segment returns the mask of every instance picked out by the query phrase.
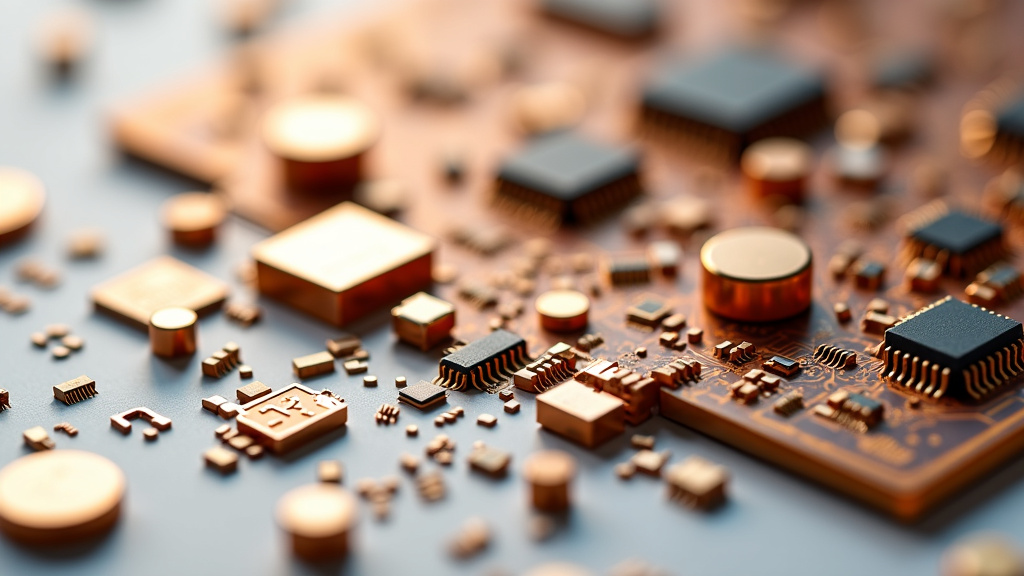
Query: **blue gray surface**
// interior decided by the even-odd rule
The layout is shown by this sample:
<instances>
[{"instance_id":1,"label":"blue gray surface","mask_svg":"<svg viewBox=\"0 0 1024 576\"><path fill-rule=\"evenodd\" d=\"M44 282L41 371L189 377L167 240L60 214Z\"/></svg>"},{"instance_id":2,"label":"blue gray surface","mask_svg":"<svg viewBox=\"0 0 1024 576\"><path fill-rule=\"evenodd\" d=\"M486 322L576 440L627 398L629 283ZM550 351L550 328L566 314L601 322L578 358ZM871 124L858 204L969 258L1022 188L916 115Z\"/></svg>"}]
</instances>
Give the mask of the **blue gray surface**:
<instances>
[{"instance_id":1,"label":"blue gray surface","mask_svg":"<svg viewBox=\"0 0 1024 576\"><path fill-rule=\"evenodd\" d=\"M66 2L9 0L0 4L0 163L25 167L43 178L51 194L44 219L31 239L0 252L0 281L33 297L33 311L19 318L0 314L0 387L9 388L14 409L0 415L0 465L25 454L20 435L27 427L69 421L82 431L77 438L54 435L59 447L98 451L124 468L129 486L124 517L113 535L92 548L29 552L0 538L0 574L93 574L97 575L234 574L479 574L498 567L515 574L548 559L569 559L601 573L626 558L642 558L678 574L936 574L942 550L958 538L977 530L996 530L1024 542L1024 463L1017 461L920 526L905 526L682 427L657 418L640 427L678 459L694 453L726 465L733 475L728 506L707 516L665 502L663 485L643 476L622 484L610 469L630 453L627 436L589 453L536 429L531 399L515 417L501 414L493 398L480 395L461 397L468 418L444 430L458 442L455 464L445 472L449 498L438 504L424 504L404 476L389 522L376 522L364 508L353 558L342 567L312 567L292 562L271 516L277 499L288 489L313 481L318 459L342 459L349 486L360 478L399 473L396 456L404 450L419 454L435 431L429 417L405 408L399 424L419 423L423 432L418 439L406 439L401 427L377 428L371 414L381 402L394 399L393 376L425 376L436 372L436 360L394 345L383 314L362 322L354 329L366 337L381 387L366 391L357 378L337 374L310 381L331 387L350 402L349 429L314 451L286 460L241 461L239 473L225 478L204 469L200 454L215 443L212 430L222 422L199 408L199 398L213 394L231 396L238 383L237 372L214 384L201 381L198 361L228 340L236 340L259 378L275 388L292 382L289 359L319 349L334 330L268 302L264 322L246 331L217 316L201 321L201 353L183 366L152 358L144 335L90 312L88 288L151 257L168 252L229 281L249 246L266 234L241 220L230 221L219 244L207 254L184 253L171 247L156 219L157 206L170 195L193 187L189 182L119 158L110 147L102 113L111 103L191 70L219 52L228 43L215 25L215 3L205 0L95 0L79 3L96 15L100 41L80 81L65 87L50 85L28 51L34 29L48 10ZM541 447L566 448L578 455L581 469L567 529L540 545L529 538L526 492L518 473L527 454ZM456 564L448 558L444 545L461 522L473 514L486 518L496 533L491 549L476 559ZM109 428L109 415L141 404L174 419L173 429L151 445L143 442L139 427L128 437ZM51 322L68 322L87 342L85 349L62 363L29 345L28 334ZM478 438L514 453L511 475L496 482L470 473L465 462L470 444ZM85 225L108 229L109 250L97 263L67 263L62 256L66 232ZM65 284L51 293L14 283L13 263L31 255L63 269ZM95 378L100 396L69 408L52 400L50 386L81 374ZM329 1L301 0L288 5L284 20L297 20L347 9ZM500 423L489 431L471 422L483 411L498 414Z\"/></svg>"}]
</instances>

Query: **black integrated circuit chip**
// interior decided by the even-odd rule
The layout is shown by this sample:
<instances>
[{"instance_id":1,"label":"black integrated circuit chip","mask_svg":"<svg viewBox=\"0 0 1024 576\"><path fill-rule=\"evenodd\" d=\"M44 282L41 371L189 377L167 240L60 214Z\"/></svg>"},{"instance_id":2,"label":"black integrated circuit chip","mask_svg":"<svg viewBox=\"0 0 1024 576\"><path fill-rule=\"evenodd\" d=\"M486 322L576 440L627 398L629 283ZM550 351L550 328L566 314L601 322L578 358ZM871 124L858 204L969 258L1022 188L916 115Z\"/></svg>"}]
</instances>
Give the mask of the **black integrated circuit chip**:
<instances>
[{"instance_id":1,"label":"black integrated circuit chip","mask_svg":"<svg viewBox=\"0 0 1024 576\"><path fill-rule=\"evenodd\" d=\"M702 59L667 62L658 67L643 89L642 112L646 125L667 129L681 142L722 160L737 160L745 147L758 140L770 137L804 135L824 125L826 119L825 106L825 81L819 73L791 63L771 54L736 47Z\"/></svg>"},{"instance_id":2,"label":"black integrated circuit chip","mask_svg":"<svg viewBox=\"0 0 1024 576\"><path fill-rule=\"evenodd\" d=\"M446 356L441 360L439 368L440 372L437 382L445 387L458 390L471 386L481 390L493 391L517 370L529 361L525 339L509 331L499 329Z\"/></svg>"},{"instance_id":3,"label":"black integrated circuit chip","mask_svg":"<svg viewBox=\"0 0 1024 576\"><path fill-rule=\"evenodd\" d=\"M521 216L528 215L550 223L589 223L607 216L617 208L624 205L642 192L639 178L640 154L635 148L602 143L570 132L564 132L539 136L530 141L524 148L503 161L498 172L495 203Z\"/></svg>"},{"instance_id":4,"label":"black integrated circuit chip","mask_svg":"<svg viewBox=\"0 0 1024 576\"><path fill-rule=\"evenodd\" d=\"M903 387L936 398L950 397L961 400L980 400L998 389L1024 370L1024 331L1020 322L950 297L946 297L912 315L886 331L880 350L883 360L882 375Z\"/></svg>"},{"instance_id":5,"label":"black integrated circuit chip","mask_svg":"<svg viewBox=\"0 0 1024 576\"><path fill-rule=\"evenodd\" d=\"M983 219L964 212L953 210L921 222L909 231L908 240L909 257L932 259L942 266L943 271L953 276L960 277L975 273L993 263L1004 255L1003 227L998 223Z\"/></svg>"},{"instance_id":6,"label":"black integrated circuit chip","mask_svg":"<svg viewBox=\"0 0 1024 576\"><path fill-rule=\"evenodd\" d=\"M399 391L399 401L423 410L442 403L447 398L447 391L442 387L426 381L421 381L420 383L404 388Z\"/></svg>"},{"instance_id":7,"label":"black integrated circuit chip","mask_svg":"<svg viewBox=\"0 0 1024 576\"><path fill-rule=\"evenodd\" d=\"M623 38L640 38L648 36L656 31L660 13L658 0L543 0L541 6L543 11L549 15L570 22Z\"/></svg>"}]
</instances>

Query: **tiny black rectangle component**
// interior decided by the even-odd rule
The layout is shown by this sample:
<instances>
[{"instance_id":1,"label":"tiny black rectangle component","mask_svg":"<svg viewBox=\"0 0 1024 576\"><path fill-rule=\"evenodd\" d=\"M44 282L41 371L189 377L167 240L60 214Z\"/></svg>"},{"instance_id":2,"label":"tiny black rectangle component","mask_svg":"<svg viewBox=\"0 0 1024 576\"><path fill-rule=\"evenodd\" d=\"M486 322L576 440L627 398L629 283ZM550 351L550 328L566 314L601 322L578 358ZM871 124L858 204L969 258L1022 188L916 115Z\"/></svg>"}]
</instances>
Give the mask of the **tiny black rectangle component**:
<instances>
[{"instance_id":1,"label":"tiny black rectangle component","mask_svg":"<svg viewBox=\"0 0 1024 576\"><path fill-rule=\"evenodd\" d=\"M469 385L485 391L500 384L502 380L509 377L519 368L528 362L526 343L522 337L505 330L499 329L480 339L475 341L443 358L440 363L439 383L451 389L462 389Z\"/></svg>"}]
</instances>

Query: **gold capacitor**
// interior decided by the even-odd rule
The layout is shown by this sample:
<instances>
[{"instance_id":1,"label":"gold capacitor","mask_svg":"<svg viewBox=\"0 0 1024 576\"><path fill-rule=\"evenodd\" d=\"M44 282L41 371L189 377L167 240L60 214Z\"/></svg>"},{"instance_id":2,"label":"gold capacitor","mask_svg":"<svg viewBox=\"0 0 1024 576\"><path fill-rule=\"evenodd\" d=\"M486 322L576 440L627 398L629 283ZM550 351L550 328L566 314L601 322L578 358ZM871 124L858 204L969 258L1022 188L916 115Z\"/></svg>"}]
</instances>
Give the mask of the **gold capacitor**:
<instances>
[{"instance_id":1,"label":"gold capacitor","mask_svg":"<svg viewBox=\"0 0 1024 576\"><path fill-rule=\"evenodd\" d=\"M45 189L42 183L33 174L20 169L8 167L0 167L0 235L0 245L21 238L41 214L45 200Z\"/></svg>"},{"instance_id":2,"label":"gold capacitor","mask_svg":"<svg viewBox=\"0 0 1024 576\"><path fill-rule=\"evenodd\" d=\"M780 229L764 227L744 227L725 231L709 239L701 249L701 260L703 271L703 300L706 307L717 314L736 320L752 322L774 321L795 315L809 308L812 297L812 254L808 245L796 235Z\"/></svg>"},{"instance_id":3,"label":"gold capacitor","mask_svg":"<svg viewBox=\"0 0 1024 576\"><path fill-rule=\"evenodd\" d=\"M342 559L348 554L350 546L350 536L358 517L357 501L346 490L335 484L318 483L299 487L288 492L278 502L276 515L279 526L289 535L293 552L301 558L309 560Z\"/></svg>"},{"instance_id":4,"label":"gold capacitor","mask_svg":"<svg viewBox=\"0 0 1024 576\"><path fill-rule=\"evenodd\" d=\"M535 306L541 326L546 330L553 332L573 332L585 329L588 323L588 314L590 303L589 298L584 294L574 290L562 289L548 291L538 296L535 302Z\"/></svg>"},{"instance_id":5,"label":"gold capacitor","mask_svg":"<svg viewBox=\"0 0 1024 576\"><path fill-rule=\"evenodd\" d=\"M362 102L350 97L320 95L296 97L273 106L263 117L261 132L264 144L280 161L285 182L291 192L299 194L336 194L339 189L350 189L363 179L364 155L377 140L380 128L376 114Z\"/></svg>"},{"instance_id":6,"label":"gold capacitor","mask_svg":"<svg viewBox=\"0 0 1024 576\"><path fill-rule=\"evenodd\" d=\"M546 511L561 511L567 509L570 505L570 486L575 473L575 462L571 455L565 452L556 450L547 450L534 453L524 463L524 478L530 486L532 503L535 508Z\"/></svg>"},{"instance_id":7,"label":"gold capacitor","mask_svg":"<svg viewBox=\"0 0 1024 576\"><path fill-rule=\"evenodd\" d=\"M161 219L165 227L171 232L172 240L175 244L197 248L206 247L214 242L217 230L227 216L227 203L220 195L201 192L190 192L175 195L164 202L161 208Z\"/></svg>"},{"instance_id":8,"label":"gold capacitor","mask_svg":"<svg viewBox=\"0 0 1024 576\"><path fill-rule=\"evenodd\" d=\"M798 203L803 200L806 182L812 168L812 154L810 146L799 140L788 138L770 138L756 142L745 150L741 159L741 168L750 189L758 197L775 197Z\"/></svg>"},{"instance_id":9,"label":"gold capacitor","mask_svg":"<svg viewBox=\"0 0 1024 576\"><path fill-rule=\"evenodd\" d=\"M197 350L197 313L190 309L181 307L168 307L155 311L150 318L149 325L149 335L152 352L156 355L167 357L173 357L191 355Z\"/></svg>"}]
</instances>

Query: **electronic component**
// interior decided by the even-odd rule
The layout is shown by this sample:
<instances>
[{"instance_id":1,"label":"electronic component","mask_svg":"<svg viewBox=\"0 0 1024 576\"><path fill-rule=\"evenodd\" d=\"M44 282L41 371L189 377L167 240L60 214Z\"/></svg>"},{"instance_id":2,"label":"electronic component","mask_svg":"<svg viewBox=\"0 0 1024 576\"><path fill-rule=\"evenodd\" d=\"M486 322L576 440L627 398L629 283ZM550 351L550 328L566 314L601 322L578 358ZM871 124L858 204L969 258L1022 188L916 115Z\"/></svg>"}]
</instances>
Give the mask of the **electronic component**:
<instances>
[{"instance_id":1,"label":"electronic component","mask_svg":"<svg viewBox=\"0 0 1024 576\"><path fill-rule=\"evenodd\" d=\"M49 450L23 456L6 465L0 472L0 528L7 537L28 545L61 546L83 543L107 533L119 520L126 484L124 474L116 464L98 454L75 450Z\"/></svg>"},{"instance_id":2,"label":"electronic component","mask_svg":"<svg viewBox=\"0 0 1024 576\"><path fill-rule=\"evenodd\" d=\"M168 307L155 311L149 320L149 337L151 350L155 355L170 358L195 354L197 343L197 323L198 315L190 309L179 307Z\"/></svg>"},{"instance_id":3,"label":"electronic component","mask_svg":"<svg viewBox=\"0 0 1024 576\"><path fill-rule=\"evenodd\" d=\"M756 346L750 342L744 341L737 345L733 345L732 341L723 341L714 347L713 352L714 357L719 359L737 364L742 364L752 360L757 352Z\"/></svg>"},{"instance_id":4,"label":"electronic component","mask_svg":"<svg viewBox=\"0 0 1024 576\"><path fill-rule=\"evenodd\" d=\"M703 302L708 309L724 317L742 321L759 322L777 320L801 313L810 306L812 294L812 253L806 243L798 237L783 230L761 227L733 228L722 232L705 242L701 250Z\"/></svg>"},{"instance_id":5,"label":"electronic component","mask_svg":"<svg viewBox=\"0 0 1024 576\"><path fill-rule=\"evenodd\" d=\"M55 443L50 437L46 430L41 426L37 426L24 430L22 437L26 446L36 451L51 450L55 448Z\"/></svg>"},{"instance_id":6,"label":"electronic component","mask_svg":"<svg viewBox=\"0 0 1024 576\"><path fill-rule=\"evenodd\" d=\"M18 240L26 234L42 212L46 196L45 189L41 181L31 173L17 168L9 167L0 167L0 205L4 205L4 209L0 215L0 245Z\"/></svg>"},{"instance_id":7,"label":"electronic component","mask_svg":"<svg viewBox=\"0 0 1024 576\"><path fill-rule=\"evenodd\" d=\"M282 496L276 507L276 522L289 537L291 549L296 556L310 561L341 560L350 552L350 535L358 519L358 505L356 499L338 485L323 482L295 488Z\"/></svg>"},{"instance_id":8,"label":"electronic component","mask_svg":"<svg viewBox=\"0 0 1024 576\"><path fill-rule=\"evenodd\" d=\"M800 363L797 361L784 356L775 355L763 363L762 367L766 370L775 374L786 377L791 377L797 373L800 369Z\"/></svg>"},{"instance_id":9,"label":"electronic component","mask_svg":"<svg viewBox=\"0 0 1024 576\"><path fill-rule=\"evenodd\" d=\"M1020 297L1024 291L1024 285L1022 285L1020 272L1010 264L996 264L986 269L978 274L975 279L964 291L970 303L986 306L990 306L1007 303Z\"/></svg>"},{"instance_id":10,"label":"electronic component","mask_svg":"<svg viewBox=\"0 0 1024 576\"><path fill-rule=\"evenodd\" d=\"M576 463L572 456L566 452L555 450L546 450L532 453L525 461L523 467L523 477L529 486L531 495L531 501L534 508L547 512L559 512L568 509L571 503L571 487L576 471Z\"/></svg>"},{"instance_id":11,"label":"electronic component","mask_svg":"<svg viewBox=\"0 0 1024 576\"><path fill-rule=\"evenodd\" d=\"M837 369L847 370L856 367L857 363L857 355L855 351L840 348L827 344L821 344L815 350L813 357L814 360L826 366Z\"/></svg>"},{"instance_id":12,"label":"electronic component","mask_svg":"<svg viewBox=\"0 0 1024 576\"><path fill-rule=\"evenodd\" d=\"M468 462L471 469L492 477L502 477L506 475L511 459L511 454L487 445L484 445L473 449L468 458Z\"/></svg>"},{"instance_id":13,"label":"electronic component","mask_svg":"<svg viewBox=\"0 0 1024 576\"><path fill-rule=\"evenodd\" d=\"M292 384L245 406L236 417L237 428L240 433L250 436L257 442L277 454L289 452L347 424L348 407L345 402L328 391L316 392L299 384Z\"/></svg>"},{"instance_id":14,"label":"electronic component","mask_svg":"<svg viewBox=\"0 0 1024 576\"><path fill-rule=\"evenodd\" d=\"M126 435L130 433L132 428L131 420L141 418L145 420L155 429L159 431L164 431L170 429L172 425L172 420L153 411L153 410L143 407L137 407L114 415L110 417L111 426Z\"/></svg>"},{"instance_id":15,"label":"electronic component","mask_svg":"<svg viewBox=\"0 0 1024 576\"><path fill-rule=\"evenodd\" d=\"M400 408L394 405L384 403L378 408L374 415L375 422L378 424L390 425L396 423L400 413Z\"/></svg>"},{"instance_id":16,"label":"electronic component","mask_svg":"<svg viewBox=\"0 0 1024 576\"><path fill-rule=\"evenodd\" d=\"M484 391L496 390L504 380L529 361L525 341L521 336L499 329L453 352L442 359L439 368L439 375L434 382L452 390L462 390L469 386Z\"/></svg>"},{"instance_id":17,"label":"electronic component","mask_svg":"<svg viewBox=\"0 0 1024 576\"><path fill-rule=\"evenodd\" d=\"M62 422L57 424L53 426L54 431L64 432L66 434L70 437L74 437L78 435L79 430L74 426L67 422Z\"/></svg>"},{"instance_id":18,"label":"electronic component","mask_svg":"<svg viewBox=\"0 0 1024 576\"><path fill-rule=\"evenodd\" d=\"M224 448L218 446L209 449L202 455L207 467L213 469L222 474L229 474L237 471L237 464L239 459L238 455Z\"/></svg>"},{"instance_id":19,"label":"electronic component","mask_svg":"<svg viewBox=\"0 0 1024 576\"><path fill-rule=\"evenodd\" d=\"M942 274L942 268L938 263L933 260L922 258L915 258L908 264L905 276L907 283L912 291L923 293L935 292L938 288L939 280Z\"/></svg>"},{"instance_id":20,"label":"electronic component","mask_svg":"<svg viewBox=\"0 0 1024 576\"><path fill-rule=\"evenodd\" d=\"M297 309L335 325L343 325L376 309L429 287L431 283L431 264L435 240L353 203L345 202L255 245L251 250L257 266L257 284L261 293L284 302Z\"/></svg>"},{"instance_id":21,"label":"electronic component","mask_svg":"<svg viewBox=\"0 0 1024 576\"><path fill-rule=\"evenodd\" d=\"M451 332L455 325L455 309L452 304L424 292L420 292L402 301L401 305L391 309L393 331L400 339L425 351L450 338Z\"/></svg>"},{"instance_id":22,"label":"electronic component","mask_svg":"<svg viewBox=\"0 0 1024 576\"><path fill-rule=\"evenodd\" d=\"M635 371L619 367L618 363L599 359L577 374L575 379L595 390L611 394L621 399L624 403L624 420L631 425L638 425L650 418L653 410L657 405L659 384L653 377L644 377ZM593 399L583 398L588 402Z\"/></svg>"},{"instance_id":23,"label":"electronic component","mask_svg":"<svg viewBox=\"0 0 1024 576\"><path fill-rule=\"evenodd\" d=\"M227 216L227 205L224 199L217 193L191 192L174 195L164 202L160 212L162 224L170 233L172 240L175 244L191 248L204 248L212 244L216 238L216 232Z\"/></svg>"},{"instance_id":24,"label":"electronic component","mask_svg":"<svg viewBox=\"0 0 1024 576\"><path fill-rule=\"evenodd\" d=\"M236 396L239 403L246 404L263 397L272 392L271 388L262 382L255 381L236 389Z\"/></svg>"},{"instance_id":25,"label":"electronic component","mask_svg":"<svg viewBox=\"0 0 1024 576\"><path fill-rule=\"evenodd\" d=\"M593 448L609 440L624 431L625 419L625 403L619 398L607 392L596 390L574 380L570 380L537 396L536 405L536 420L542 427L572 440L588 448Z\"/></svg>"},{"instance_id":26,"label":"electronic component","mask_svg":"<svg viewBox=\"0 0 1024 576\"><path fill-rule=\"evenodd\" d=\"M684 461L674 465L667 470L665 474L666 483L668 487L668 497L672 500L679 501L696 509L705 510L711 509L719 505L724 501L729 475L726 469L697 456L691 456Z\"/></svg>"},{"instance_id":27,"label":"electronic component","mask_svg":"<svg viewBox=\"0 0 1024 576\"><path fill-rule=\"evenodd\" d=\"M240 348L235 342L227 342L223 348L212 355L203 360L201 364L201 369L204 376L215 378L221 378L237 366L240 362Z\"/></svg>"},{"instance_id":28,"label":"electronic component","mask_svg":"<svg viewBox=\"0 0 1024 576\"><path fill-rule=\"evenodd\" d=\"M515 387L529 392L538 393L572 377L575 371L577 358L570 346L564 343L558 343L550 348L535 361L531 362L513 374L512 380ZM510 401L513 396L511 390L503 390L499 392L499 397L504 401Z\"/></svg>"},{"instance_id":29,"label":"electronic component","mask_svg":"<svg viewBox=\"0 0 1024 576\"><path fill-rule=\"evenodd\" d=\"M879 349L884 364L880 370L882 376L894 382L900 389L917 392L935 398L949 397L960 400L979 400L996 391L1024 369L1024 333L1020 322L950 297L946 297L908 316L887 331Z\"/></svg>"},{"instance_id":30,"label":"electronic component","mask_svg":"<svg viewBox=\"0 0 1024 576\"><path fill-rule=\"evenodd\" d=\"M96 309L142 329L148 329L150 318L158 310L170 307L182 307L193 311L201 317L219 308L228 295L228 288L223 282L172 257L162 255L97 286L92 290L91 297Z\"/></svg>"},{"instance_id":31,"label":"electronic component","mask_svg":"<svg viewBox=\"0 0 1024 576\"><path fill-rule=\"evenodd\" d=\"M352 335L344 335L334 339L330 339L326 340L326 349L336 358L346 357L351 355L362 347L362 341L359 337Z\"/></svg>"},{"instance_id":32,"label":"electronic component","mask_svg":"<svg viewBox=\"0 0 1024 576\"><path fill-rule=\"evenodd\" d=\"M657 477L661 477L661 471L671 454L667 451L659 452L655 452L649 449L642 449L635 453L630 459L630 463L634 466L636 470L650 476Z\"/></svg>"},{"instance_id":33,"label":"electronic component","mask_svg":"<svg viewBox=\"0 0 1024 576\"><path fill-rule=\"evenodd\" d=\"M665 365L657 368L650 372L650 377L654 379L660 386L674 389L679 387L686 382L694 382L700 379L702 367L700 362L692 359L682 358L678 358Z\"/></svg>"},{"instance_id":34,"label":"electronic component","mask_svg":"<svg viewBox=\"0 0 1024 576\"><path fill-rule=\"evenodd\" d=\"M98 393L96 390L96 382L87 376L82 375L72 380L64 382L53 387L53 392L54 398L68 405L74 404L93 397Z\"/></svg>"},{"instance_id":35,"label":"electronic component","mask_svg":"<svg viewBox=\"0 0 1024 576\"><path fill-rule=\"evenodd\" d=\"M466 559L475 556L484 550L489 544L492 537L491 530L483 519L474 517L465 521L457 533L452 538L448 546L449 554L458 559Z\"/></svg>"},{"instance_id":36,"label":"electronic component","mask_svg":"<svg viewBox=\"0 0 1024 576\"><path fill-rule=\"evenodd\" d=\"M672 308L668 304L661 300L656 298L646 297L630 306L626 311L626 321L636 324L653 328L657 326L672 312ZM683 317L683 322L685 325L685 317Z\"/></svg>"},{"instance_id":37,"label":"electronic component","mask_svg":"<svg viewBox=\"0 0 1024 576\"><path fill-rule=\"evenodd\" d=\"M238 302L228 302L224 308L224 312L227 318L235 322L244 327L248 328L260 320L262 316L262 309L256 305Z\"/></svg>"},{"instance_id":38,"label":"electronic component","mask_svg":"<svg viewBox=\"0 0 1024 576\"><path fill-rule=\"evenodd\" d=\"M689 61L669 61L659 66L643 87L642 114L647 124L670 132L686 145L718 160L733 161L739 159L741 152L754 141L770 137L802 135L818 128L825 123L825 86L821 76L763 51L729 49L707 57Z\"/></svg>"},{"instance_id":39,"label":"electronic component","mask_svg":"<svg viewBox=\"0 0 1024 576\"><path fill-rule=\"evenodd\" d=\"M743 152L740 162L740 166L748 187L755 197L800 204L803 200L806 183L813 167L813 159L811 147L802 141L790 138L767 138L753 143Z\"/></svg>"},{"instance_id":40,"label":"electronic component","mask_svg":"<svg viewBox=\"0 0 1024 576\"><path fill-rule=\"evenodd\" d=\"M1021 151L1024 147L1024 94L1018 94L995 112L995 133L988 153L997 159L1001 159L1007 162L1020 161L1024 155Z\"/></svg>"},{"instance_id":41,"label":"electronic component","mask_svg":"<svg viewBox=\"0 0 1024 576\"><path fill-rule=\"evenodd\" d=\"M882 313L876 311L868 310L862 319L861 324L861 329L866 333L882 334L897 323L898 319L894 316Z\"/></svg>"},{"instance_id":42,"label":"electronic component","mask_svg":"<svg viewBox=\"0 0 1024 576\"><path fill-rule=\"evenodd\" d=\"M788 417L803 408L803 394L802 390L791 390L780 397L772 404L775 413Z\"/></svg>"},{"instance_id":43,"label":"electronic component","mask_svg":"<svg viewBox=\"0 0 1024 576\"><path fill-rule=\"evenodd\" d=\"M588 314L590 306L590 299L584 294L575 290L563 289L558 289L545 292L539 295L535 301L535 306L540 324L544 329L553 332L575 332L585 329L588 323Z\"/></svg>"},{"instance_id":44,"label":"electronic component","mask_svg":"<svg viewBox=\"0 0 1024 576\"><path fill-rule=\"evenodd\" d=\"M545 13L563 20L612 35L627 38L638 38L648 36L656 30L660 12L657 0L542 0L541 7Z\"/></svg>"},{"instance_id":45,"label":"electronic component","mask_svg":"<svg viewBox=\"0 0 1024 576\"><path fill-rule=\"evenodd\" d=\"M826 404L819 405L815 407L814 413L827 419L833 420L853 430L860 432L865 432L878 425L884 419L884 406L876 400L857 393L852 393L846 390L839 390L829 396Z\"/></svg>"},{"instance_id":46,"label":"electronic component","mask_svg":"<svg viewBox=\"0 0 1024 576\"><path fill-rule=\"evenodd\" d=\"M444 402L447 397L447 391L442 387L426 381L422 381L417 384L400 389L398 395L398 400L422 410L427 410Z\"/></svg>"},{"instance_id":47,"label":"electronic component","mask_svg":"<svg viewBox=\"0 0 1024 576\"><path fill-rule=\"evenodd\" d=\"M853 277L855 286L859 289L872 291L876 291L882 288L885 280L886 267L884 263L870 259L859 259L850 267L850 272Z\"/></svg>"},{"instance_id":48,"label":"electronic component","mask_svg":"<svg viewBox=\"0 0 1024 576\"><path fill-rule=\"evenodd\" d=\"M530 217L548 225L580 223L587 224L607 216L616 209L623 206L642 192L638 174L640 159L638 152L631 148L595 141L580 135L566 132L535 137L520 151L506 158L500 165L493 202L501 208L513 212L520 217Z\"/></svg>"},{"instance_id":49,"label":"electronic component","mask_svg":"<svg viewBox=\"0 0 1024 576\"><path fill-rule=\"evenodd\" d=\"M303 379L309 378L324 374L333 373L335 370L334 357L329 351L322 351L292 359L292 370L296 377Z\"/></svg>"},{"instance_id":50,"label":"electronic component","mask_svg":"<svg viewBox=\"0 0 1024 576\"><path fill-rule=\"evenodd\" d=\"M626 286L649 283L651 279L651 265L645 255L637 255L621 254L609 256L602 261L602 271L609 283L615 286Z\"/></svg>"},{"instance_id":51,"label":"electronic component","mask_svg":"<svg viewBox=\"0 0 1024 576\"><path fill-rule=\"evenodd\" d=\"M4 411L11 408L10 401L9 391L0 387L0 412Z\"/></svg>"},{"instance_id":52,"label":"electronic component","mask_svg":"<svg viewBox=\"0 0 1024 576\"><path fill-rule=\"evenodd\" d=\"M948 275L962 277L976 273L1001 258L1006 253L1002 225L958 210L951 210L940 201L928 205L906 216L905 220L909 228L902 250L903 256L908 259L923 257L937 262Z\"/></svg>"}]
</instances>

